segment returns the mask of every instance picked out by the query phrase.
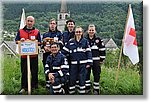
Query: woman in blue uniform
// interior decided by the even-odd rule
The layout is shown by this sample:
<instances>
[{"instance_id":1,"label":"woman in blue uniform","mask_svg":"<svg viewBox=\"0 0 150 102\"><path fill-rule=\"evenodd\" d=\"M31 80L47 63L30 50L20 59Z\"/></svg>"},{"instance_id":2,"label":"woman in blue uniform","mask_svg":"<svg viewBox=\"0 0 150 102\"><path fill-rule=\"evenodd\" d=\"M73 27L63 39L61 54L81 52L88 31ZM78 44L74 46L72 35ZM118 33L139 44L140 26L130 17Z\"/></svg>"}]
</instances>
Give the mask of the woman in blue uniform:
<instances>
[{"instance_id":1,"label":"woman in blue uniform","mask_svg":"<svg viewBox=\"0 0 150 102\"><path fill-rule=\"evenodd\" d=\"M93 87L94 91L93 89L93 94L97 94L95 95L99 94L99 90L100 86L99 84L101 69L100 64L102 64L105 58L105 47L102 40L98 37L96 35L96 29L94 24L90 24L88 28L88 31L87 38L89 42L89 44L91 48L92 53L93 65L89 68L87 70L86 85L86 94L90 94L91 90L90 88L91 86L90 78L91 70L92 70L94 78Z\"/></svg>"},{"instance_id":2,"label":"woman in blue uniform","mask_svg":"<svg viewBox=\"0 0 150 102\"><path fill-rule=\"evenodd\" d=\"M70 56L70 63L71 61L70 69L69 74L70 72L69 85L69 94L75 94L75 89L76 81L79 80L79 94L85 94L85 86L86 72L86 68L90 67L90 66L92 63L92 55L91 50L89 46L88 41L84 38L83 37L83 29L80 27L76 27L75 30L75 38L71 39L63 48L63 53L66 54L68 53Z\"/></svg>"}]
</instances>

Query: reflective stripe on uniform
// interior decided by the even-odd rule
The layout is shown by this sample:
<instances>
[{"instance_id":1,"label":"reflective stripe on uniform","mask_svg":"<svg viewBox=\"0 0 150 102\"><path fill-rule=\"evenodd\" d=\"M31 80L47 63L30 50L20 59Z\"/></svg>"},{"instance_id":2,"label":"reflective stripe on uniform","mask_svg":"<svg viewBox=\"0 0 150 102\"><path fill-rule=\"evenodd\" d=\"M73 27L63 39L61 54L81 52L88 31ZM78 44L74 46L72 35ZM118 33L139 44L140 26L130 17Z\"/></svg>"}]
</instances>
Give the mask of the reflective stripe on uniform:
<instances>
[{"instance_id":1,"label":"reflective stripe on uniform","mask_svg":"<svg viewBox=\"0 0 150 102\"><path fill-rule=\"evenodd\" d=\"M73 87L69 87L70 90L75 89L75 86L71 86Z\"/></svg>"},{"instance_id":2,"label":"reflective stripe on uniform","mask_svg":"<svg viewBox=\"0 0 150 102\"><path fill-rule=\"evenodd\" d=\"M63 76L63 74L61 70L60 70L57 72L61 75L59 76Z\"/></svg>"},{"instance_id":3,"label":"reflective stripe on uniform","mask_svg":"<svg viewBox=\"0 0 150 102\"><path fill-rule=\"evenodd\" d=\"M99 51L105 51L105 48L100 48Z\"/></svg>"},{"instance_id":4,"label":"reflective stripe on uniform","mask_svg":"<svg viewBox=\"0 0 150 102\"><path fill-rule=\"evenodd\" d=\"M60 67L53 67L53 70L58 69L60 69Z\"/></svg>"},{"instance_id":5,"label":"reflective stripe on uniform","mask_svg":"<svg viewBox=\"0 0 150 102\"><path fill-rule=\"evenodd\" d=\"M87 62L87 60L83 60L79 62L81 63L80 64L88 63Z\"/></svg>"},{"instance_id":6,"label":"reflective stripe on uniform","mask_svg":"<svg viewBox=\"0 0 150 102\"><path fill-rule=\"evenodd\" d=\"M99 48L95 45L90 48L92 49L97 49Z\"/></svg>"},{"instance_id":7,"label":"reflective stripe on uniform","mask_svg":"<svg viewBox=\"0 0 150 102\"><path fill-rule=\"evenodd\" d=\"M96 85L99 85L99 82L95 82L92 84Z\"/></svg>"},{"instance_id":8,"label":"reflective stripe on uniform","mask_svg":"<svg viewBox=\"0 0 150 102\"><path fill-rule=\"evenodd\" d=\"M56 86L53 86L53 89L56 89L61 88L61 84L60 84Z\"/></svg>"},{"instance_id":9,"label":"reflective stripe on uniform","mask_svg":"<svg viewBox=\"0 0 150 102\"><path fill-rule=\"evenodd\" d=\"M88 59L87 62L93 62L93 60L92 59Z\"/></svg>"},{"instance_id":10,"label":"reflective stripe on uniform","mask_svg":"<svg viewBox=\"0 0 150 102\"><path fill-rule=\"evenodd\" d=\"M61 68L69 68L69 65L61 65Z\"/></svg>"},{"instance_id":11,"label":"reflective stripe on uniform","mask_svg":"<svg viewBox=\"0 0 150 102\"><path fill-rule=\"evenodd\" d=\"M92 57L93 60L100 60L100 57Z\"/></svg>"},{"instance_id":12,"label":"reflective stripe on uniform","mask_svg":"<svg viewBox=\"0 0 150 102\"><path fill-rule=\"evenodd\" d=\"M45 73L46 75L49 71L49 69L45 71Z\"/></svg>"},{"instance_id":13,"label":"reflective stripe on uniform","mask_svg":"<svg viewBox=\"0 0 150 102\"><path fill-rule=\"evenodd\" d=\"M99 86L93 86L94 89L99 89Z\"/></svg>"},{"instance_id":14,"label":"reflective stripe on uniform","mask_svg":"<svg viewBox=\"0 0 150 102\"><path fill-rule=\"evenodd\" d=\"M71 64L77 64L77 61L71 61Z\"/></svg>"},{"instance_id":15,"label":"reflective stripe on uniform","mask_svg":"<svg viewBox=\"0 0 150 102\"><path fill-rule=\"evenodd\" d=\"M105 56L100 56L100 58L105 58Z\"/></svg>"},{"instance_id":16,"label":"reflective stripe on uniform","mask_svg":"<svg viewBox=\"0 0 150 102\"><path fill-rule=\"evenodd\" d=\"M45 67L49 67L48 63L47 65L46 63Z\"/></svg>"},{"instance_id":17,"label":"reflective stripe on uniform","mask_svg":"<svg viewBox=\"0 0 150 102\"><path fill-rule=\"evenodd\" d=\"M69 52L69 49L64 46L63 49L68 52Z\"/></svg>"},{"instance_id":18,"label":"reflective stripe on uniform","mask_svg":"<svg viewBox=\"0 0 150 102\"><path fill-rule=\"evenodd\" d=\"M91 51L91 49L90 48L86 48L86 51Z\"/></svg>"}]
</instances>

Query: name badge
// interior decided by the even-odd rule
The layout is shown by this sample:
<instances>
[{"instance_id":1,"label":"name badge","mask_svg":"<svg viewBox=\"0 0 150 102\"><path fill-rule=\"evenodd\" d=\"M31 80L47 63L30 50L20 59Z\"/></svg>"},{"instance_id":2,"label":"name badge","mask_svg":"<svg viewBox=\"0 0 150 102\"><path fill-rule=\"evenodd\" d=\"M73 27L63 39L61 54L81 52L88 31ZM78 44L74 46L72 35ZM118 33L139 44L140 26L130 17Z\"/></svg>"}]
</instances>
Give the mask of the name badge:
<instances>
[{"instance_id":1,"label":"name badge","mask_svg":"<svg viewBox=\"0 0 150 102\"><path fill-rule=\"evenodd\" d=\"M31 40L35 40L35 36L31 36Z\"/></svg>"},{"instance_id":2,"label":"name badge","mask_svg":"<svg viewBox=\"0 0 150 102\"><path fill-rule=\"evenodd\" d=\"M58 37L54 37L54 42L57 42L58 41Z\"/></svg>"}]
</instances>

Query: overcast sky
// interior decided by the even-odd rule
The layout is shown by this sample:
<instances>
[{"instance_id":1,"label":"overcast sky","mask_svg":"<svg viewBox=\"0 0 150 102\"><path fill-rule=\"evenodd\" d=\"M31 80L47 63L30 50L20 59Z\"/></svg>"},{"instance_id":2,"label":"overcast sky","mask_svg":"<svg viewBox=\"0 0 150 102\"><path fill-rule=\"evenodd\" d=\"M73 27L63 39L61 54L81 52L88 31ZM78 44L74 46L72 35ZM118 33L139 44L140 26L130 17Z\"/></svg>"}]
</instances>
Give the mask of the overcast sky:
<instances>
[{"instance_id":1,"label":"overcast sky","mask_svg":"<svg viewBox=\"0 0 150 102\"><path fill-rule=\"evenodd\" d=\"M68 2L104 2L102 1L108 2L112 2L110 1L115 2L142 2L142 0L65 0ZM1 0L1 2L15 2L13 3L18 2L24 3L23 2L25 3L26 2L32 2L36 3L37 1L37 3L42 2L40 3L49 2L59 2L62 0Z\"/></svg>"}]
</instances>

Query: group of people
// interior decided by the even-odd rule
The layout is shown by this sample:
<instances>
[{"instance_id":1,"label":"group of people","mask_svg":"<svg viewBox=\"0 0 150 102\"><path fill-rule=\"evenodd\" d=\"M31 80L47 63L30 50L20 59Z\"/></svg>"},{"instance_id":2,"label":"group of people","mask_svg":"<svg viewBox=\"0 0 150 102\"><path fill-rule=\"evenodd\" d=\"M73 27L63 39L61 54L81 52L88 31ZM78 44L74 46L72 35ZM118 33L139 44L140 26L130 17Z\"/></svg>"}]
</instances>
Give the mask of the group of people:
<instances>
[{"instance_id":1,"label":"group of people","mask_svg":"<svg viewBox=\"0 0 150 102\"><path fill-rule=\"evenodd\" d=\"M55 94L79 94L83 95L92 93L96 95L100 94L100 87L99 83L101 70L100 63L101 65L104 61L105 57L105 47L102 40L98 37L96 35L96 28L94 24L90 24L88 27L87 34L84 34L84 30L79 26L75 27L75 23L76 22L71 19L66 22L66 29L64 32L60 32L57 28L57 23L55 19L51 19L49 23L49 31L45 33L44 33L42 39L39 30L33 27L33 26L35 22L35 18L32 16L28 16L26 19L26 24L24 28L19 30L15 40L17 44L19 42L17 41L34 40L38 40L38 44L40 45L43 50L43 64L45 76L46 86L46 88L50 90L50 88L54 95ZM34 89L38 88L38 55L30 55L30 65L32 78L31 81L31 88ZM27 56L23 55L25 56L21 56L21 74L22 72L21 81L21 89L19 93L22 93L26 91L28 86L27 81ZM92 70L94 79L93 86L90 78L91 74L91 69ZM92 85L93 87L93 93L91 90Z\"/></svg>"}]
</instances>

